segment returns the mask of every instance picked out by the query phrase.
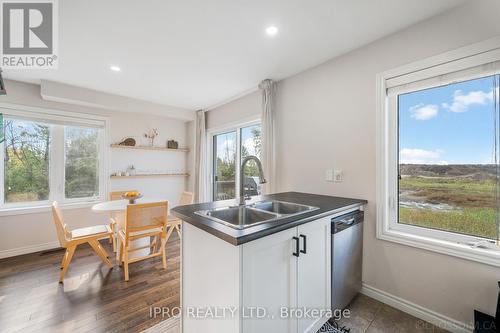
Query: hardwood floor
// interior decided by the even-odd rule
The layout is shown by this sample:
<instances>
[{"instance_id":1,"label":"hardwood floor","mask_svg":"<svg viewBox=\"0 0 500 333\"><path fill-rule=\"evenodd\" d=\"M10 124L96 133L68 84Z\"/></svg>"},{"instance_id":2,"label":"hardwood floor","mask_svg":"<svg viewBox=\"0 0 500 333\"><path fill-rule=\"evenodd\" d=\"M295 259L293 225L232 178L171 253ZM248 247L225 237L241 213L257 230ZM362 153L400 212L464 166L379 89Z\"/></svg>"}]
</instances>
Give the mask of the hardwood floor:
<instances>
[{"instance_id":1,"label":"hardwood floor","mask_svg":"<svg viewBox=\"0 0 500 333\"><path fill-rule=\"evenodd\" d=\"M174 232L167 244L167 270L162 270L161 257L130 264L130 282L124 282L122 269L117 265L108 242L102 242L115 265L111 270L106 267L89 246L78 247L63 284L58 284L59 267L64 253L63 249L36 253L0 260L0 332L140 332L158 323L167 317L151 317L150 307L159 307L171 310L180 306L180 240ZM442 333L446 331L413 317L370 298L359 294L348 308L353 312L351 318L341 320L340 325L349 327L352 333L399 333L403 332Z\"/></svg>"},{"instance_id":2,"label":"hardwood floor","mask_svg":"<svg viewBox=\"0 0 500 333\"><path fill-rule=\"evenodd\" d=\"M151 317L151 307L178 308L180 301L180 242L178 236L173 233L167 244L167 270L162 270L162 262L160 257L138 262L130 265L130 281L124 282L122 268L118 266L111 248L106 241L100 242L106 249L114 265L113 269L108 269L87 245L78 247L63 284L58 284L59 267L64 253L63 249L24 255L0 260L0 332L139 332L159 322L167 317Z\"/></svg>"}]
</instances>

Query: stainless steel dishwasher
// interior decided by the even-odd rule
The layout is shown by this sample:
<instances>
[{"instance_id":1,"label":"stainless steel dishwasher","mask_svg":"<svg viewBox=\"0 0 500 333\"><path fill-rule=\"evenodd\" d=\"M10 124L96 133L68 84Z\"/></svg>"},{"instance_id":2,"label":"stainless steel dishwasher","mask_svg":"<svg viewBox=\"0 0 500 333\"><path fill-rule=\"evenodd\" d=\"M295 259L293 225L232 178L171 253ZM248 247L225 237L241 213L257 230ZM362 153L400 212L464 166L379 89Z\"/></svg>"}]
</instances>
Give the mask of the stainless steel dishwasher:
<instances>
[{"instance_id":1,"label":"stainless steel dishwasher","mask_svg":"<svg viewBox=\"0 0 500 333\"><path fill-rule=\"evenodd\" d=\"M332 253L331 258L332 262L331 287L332 310L339 309L344 309L361 289L362 279L362 254L363 232L363 225L364 211L357 210L334 218L332 218L331 224L331 245Z\"/></svg>"}]
</instances>

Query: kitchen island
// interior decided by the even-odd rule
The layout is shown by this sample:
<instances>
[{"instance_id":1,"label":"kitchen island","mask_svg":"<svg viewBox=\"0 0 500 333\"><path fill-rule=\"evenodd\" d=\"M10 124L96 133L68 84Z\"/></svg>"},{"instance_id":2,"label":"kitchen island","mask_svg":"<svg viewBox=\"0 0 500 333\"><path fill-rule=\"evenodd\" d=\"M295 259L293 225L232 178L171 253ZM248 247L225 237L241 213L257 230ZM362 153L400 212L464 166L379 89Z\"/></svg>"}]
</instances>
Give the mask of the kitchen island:
<instances>
[{"instance_id":1,"label":"kitchen island","mask_svg":"<svg viewBox=\"0 0 500 333\"><path fill-rule=\"evenodd\" d=\"M331 236L330 227L332 218L361 208L367 203L361 200L294 192L288 192L256 197L246 203L262 221L250 226L242 224L231 225L215 218L208 213L226 209L237 204L235 200L221 201L176 207L171 212L183 220L181 255L182 266L181 279L182 328L184 333L199 332L316 332L328 318L331 305ZM272 218L263 210L271 206L261 205L268 202L281 203L274 206L285 208ZM296 203L298 214L286 211ZM270 208L267 213L277 213Z\"/></svg>"}]
</instances>

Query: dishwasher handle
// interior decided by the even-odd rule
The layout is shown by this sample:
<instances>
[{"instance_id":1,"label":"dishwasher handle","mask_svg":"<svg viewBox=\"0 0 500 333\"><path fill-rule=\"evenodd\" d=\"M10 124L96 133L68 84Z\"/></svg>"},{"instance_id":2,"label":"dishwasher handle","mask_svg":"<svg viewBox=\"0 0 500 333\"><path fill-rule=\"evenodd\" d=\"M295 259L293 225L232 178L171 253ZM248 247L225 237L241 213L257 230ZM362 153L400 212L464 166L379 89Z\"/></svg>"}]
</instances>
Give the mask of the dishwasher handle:
<instances>
[{"instance_id":1,"label":"dishwasher handle","mask_svg":"<svg viewBox=\"0 0 500 333\"><path fill-rule=\"evenodd\" d=\"M362 211L357 210L353 212L352 212L339 216L335 217L331 219L331 233L334 234L357 224L363 222L364 216L364 212Z\"/></svg>"},{"instance_id":2,"label":"dishwasher handle","mask_svg":"<svg viewBox=\"0 0 500 333\"><path fill-rule=\"evenodd\" d=\"M355 221L355 217L354 217L347 219L343 219L337 222L337 223L341 224L348 225L348 226L353 224Z\"/></svg>"}]
</instances>

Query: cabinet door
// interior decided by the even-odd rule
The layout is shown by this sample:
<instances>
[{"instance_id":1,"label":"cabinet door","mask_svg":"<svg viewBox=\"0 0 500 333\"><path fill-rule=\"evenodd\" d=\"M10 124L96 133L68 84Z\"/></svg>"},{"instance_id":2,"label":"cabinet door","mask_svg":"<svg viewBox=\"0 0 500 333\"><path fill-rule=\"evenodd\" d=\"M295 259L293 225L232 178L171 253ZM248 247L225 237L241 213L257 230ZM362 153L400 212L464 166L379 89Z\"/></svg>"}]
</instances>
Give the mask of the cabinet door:
<instances>
[{"instance_id":1,"label":"cabinet door","mask_svg":"<svg viewBox=\"0 0 500 333\"><path fill-rule=\"evenodd\" d=\"M298 296L297 303L299 309L308 309L329 310L331 307L331 248L330 217L326 217L299 226L298 231L300 242L300 248L304 253L300 253L298 260ZM302 317L298 319L298 332L316 332L328 318L326 316L319 318Z\"/></svg>"},{"instance_id":2,"label":"cabinet door","mask_svg":"<svg viewBox=\"0 0 500 333\"><path fill-rule=\"evenodd\" d=\"M251 308L258 307L266 310L269 317L265 318L242 318L243 333L281 332L286 333L297 333L297 320L292 318L281 318L280 313L281 308L296 308L297 276L297 257L292 254L296 248L296 243L293 238L297 236L297 228L293 228L247 243L243 244L242 259L242 307L248 316Z\"/></svg>"}]
</instances>

